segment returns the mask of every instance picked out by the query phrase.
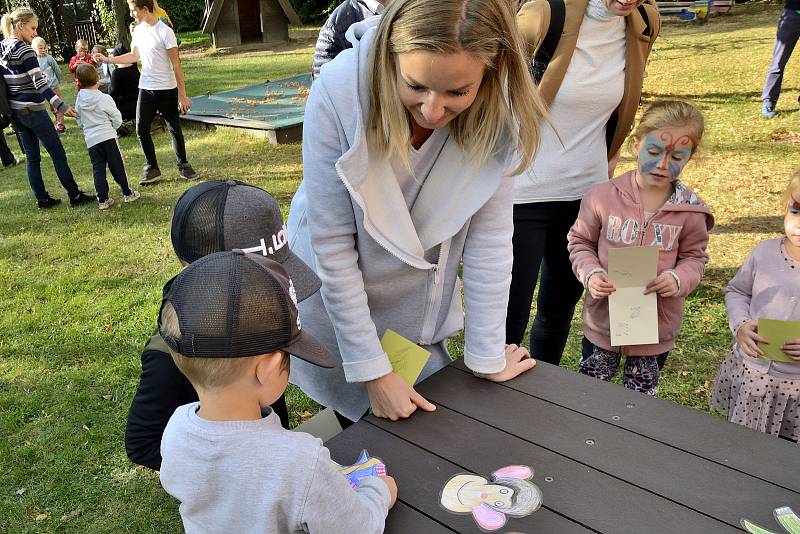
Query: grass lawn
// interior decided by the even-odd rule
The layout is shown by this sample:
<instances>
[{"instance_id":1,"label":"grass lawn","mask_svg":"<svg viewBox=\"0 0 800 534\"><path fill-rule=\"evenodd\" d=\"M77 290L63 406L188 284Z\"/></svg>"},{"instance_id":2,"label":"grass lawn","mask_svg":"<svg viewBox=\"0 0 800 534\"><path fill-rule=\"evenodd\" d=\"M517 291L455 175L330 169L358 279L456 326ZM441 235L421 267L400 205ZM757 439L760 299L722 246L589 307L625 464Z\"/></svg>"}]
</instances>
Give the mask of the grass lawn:
<instances>
[{"instance_id":1,"label":"grass lawn","mask_svg":"<svg viewBox=\"0 0 800 534\"><path fill-rule=\"evenodd\" d=\"M177 503L160 488L156 474L133 466L124 454L123 435L127 411L138 381L140 350L154 328L162 284L180 270L169 241L169 224L174 201L190 184L176 178L168 136L160 132L155 138L166 181L144 190L142 201L100 212L94 206L36 212L23 167L0 171L0 309L0 492L0 532L180 532ZM769 122L759 116L759 94L771 50L779 6L737 5L732 15L715 19L703 26L667 23L653 53L645 85L645 101L668 96L692 99L703 108L709 127L701 158L687 168L684 178L710 203L718 220L709 248L711 258L702 287L689 298L683 332L663 374L661 396L705 411L712 376L731 343L722 295L724 286L755 244L782 231L779 197L791 171L800 165L797 105L800 77L797 59L789 64L778 116ZM191 162L206 178L238 178L271 190L286 211L302 174L300 145L277 146L228 131L187 131L187 147ZM314 32L303 28L292 45L274 52L227 53L216 51L200 35L187 35L184 59L190 95L226 89L306 71L311 65ZM63 140L79 183L87 192L92 190L90 165L81 133L72 119ZM120 140L132 182L137 182L143 159L135 137ZM295 422L317 408L294 389L289 394ZM564 363L574 368L579 354L580 320L576 320ZM51 194L65 199L46 156L42 164ZM74 88L68 81L64 95L73 102ZM453 340L454 353L460 353L459 340ZM631 168L632 160L626 159L621 170ZM112 182L111 195L122 199Z\"/></svg>"}]
</instances>

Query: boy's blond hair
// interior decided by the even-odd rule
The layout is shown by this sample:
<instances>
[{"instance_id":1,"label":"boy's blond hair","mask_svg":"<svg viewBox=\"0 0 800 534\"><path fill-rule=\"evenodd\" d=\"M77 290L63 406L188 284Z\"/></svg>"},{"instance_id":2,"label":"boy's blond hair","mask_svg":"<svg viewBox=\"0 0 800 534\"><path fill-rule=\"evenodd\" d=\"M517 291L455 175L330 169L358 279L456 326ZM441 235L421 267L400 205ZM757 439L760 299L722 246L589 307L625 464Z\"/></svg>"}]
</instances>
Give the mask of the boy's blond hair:
<instances>
[{"instance_id":1,"label":"boy's blond hair","mask_svg":"<svg viewBox=\"0 0 800 534\"><path fill-rule=\"evenodd\" d=\"M83 39L77 39L75 43L75 48L76 52L79 48L89 48L89 44L87 40Z\"/></svg>"},{"instance_id":2,"label":"boy's blond hair","mask_svg":"<svg viewBox=\"0 0 800 534\"><path fill-rule=\"evenodd\" d=\"M252 364L252 357L195 357L187 357L170 348L169 351L177 367L189 380L197 388L210 389L227 387L241 378L246 371ZM171 303L168 301L163 304L160 320L162 333L179 341L182 335L177 314ZM281 369L287 372L289 363L288 355L284 351Z\"/></svg>"},{"instance_id":3,"label":"boy's blond hair","mask_svg":"<svg viewBox=\"0 0 800 534\"><path fill-rule=\"evenodd\" d=\"M34 38L33 38L31 42L31 47L35 50L33 51L37 51L41 44L42 45L44 45L46 49L48 47L47 43L42 37L38 36Z\"/></svg>"}]
</instances>

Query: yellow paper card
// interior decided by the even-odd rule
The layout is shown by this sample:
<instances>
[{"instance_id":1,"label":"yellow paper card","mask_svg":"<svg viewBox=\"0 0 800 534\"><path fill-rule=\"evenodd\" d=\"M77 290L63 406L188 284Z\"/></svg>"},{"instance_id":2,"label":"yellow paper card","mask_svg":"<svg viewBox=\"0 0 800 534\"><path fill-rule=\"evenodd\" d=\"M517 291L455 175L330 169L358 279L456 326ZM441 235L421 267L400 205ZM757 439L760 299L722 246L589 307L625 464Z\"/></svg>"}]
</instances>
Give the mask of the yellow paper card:
<instances>
[{"instance_id":1,"label":"yellow paper card","mask_svg":"<svg viewBox=\"0 0 800 534\"><path fill-rule=\"evenodd\" d=\"M767 344L757 343L764 353L761 357L765 359L784 362L799 363L781 351L781 346L788 340L800 338L800 321L785 321L760 318L758 320L758 333L770 342Z\"/></svg>"},{"instance_id":2,"label":"yellow paper card","mask_svg":"<svg viewBox=\"0 0 800 534\"><path fill-rule=\"evenodd\" d=\"M381 341L382 348L387 354L391 363L393 371L400 376L410 385L414 385L422 370L430 357L430 352L417 345L393 331L389 329L387 329Z\"/></svg>"}]
</instances>

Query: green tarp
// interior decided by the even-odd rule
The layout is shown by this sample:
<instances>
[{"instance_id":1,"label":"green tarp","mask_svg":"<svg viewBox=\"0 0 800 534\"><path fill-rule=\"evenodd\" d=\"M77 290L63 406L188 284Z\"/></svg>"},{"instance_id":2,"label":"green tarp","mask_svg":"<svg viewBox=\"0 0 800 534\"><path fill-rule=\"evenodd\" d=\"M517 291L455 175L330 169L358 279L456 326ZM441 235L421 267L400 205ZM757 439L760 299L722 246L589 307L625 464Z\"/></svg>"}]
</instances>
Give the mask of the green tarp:
<instances>
[{"instance_id":1,"label":"green tarp","mask_svg":"<svg viewBox=\"0 0 800 534\"><path fill-rule=\"evenodd\" d=\"M256 84L232 90L192 98L191 112L183 117L190 120L197 120L206 117L216 117L237 120L261 122L273 129L282 129L302 124L305 105L311 83L310 73L288 78Z\"/></svg>"}]
</instances>

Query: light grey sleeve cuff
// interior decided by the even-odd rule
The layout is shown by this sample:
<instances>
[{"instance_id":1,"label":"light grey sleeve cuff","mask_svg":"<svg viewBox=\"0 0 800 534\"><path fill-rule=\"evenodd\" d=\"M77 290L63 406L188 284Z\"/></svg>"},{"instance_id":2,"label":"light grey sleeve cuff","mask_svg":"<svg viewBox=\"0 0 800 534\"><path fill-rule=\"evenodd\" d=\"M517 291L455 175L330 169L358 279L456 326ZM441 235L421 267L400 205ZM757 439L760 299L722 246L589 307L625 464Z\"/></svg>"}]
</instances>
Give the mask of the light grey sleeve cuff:
<instances>
[{"instance_id":1,"label":"light grey sleeve cuff","mask_svg":"<svg viewBox=\"0 0 800 534\"><path fill-rule=\"evenodd\" d=\"M670 274L676 281L678 288L679 293L681 289L681 281L679 276L675 271L671 270L667 270L663 272Z\"/></svg>"},{"instance_id":2,"label":"light grey sleeve cuff","mask_svg":"<svg viewBox=\"0 0 800 534\"><path fill-rule=\"evenodd\" d=\"M359 479L359 487L355 490L360 493L370 488L380 495L381 499L387 510L391 502L391 495L387 484L379 478L375 476L370 476Z\"/></svg>"},{"instance_id":3,"label":"light grey sleeve cuff","mask_svg":"<svg viewBox=\"0 0 800 534\"><path fill-rule=\"evenodd\" d=\"M586 273L584 277L583 283L584 289L588 289L588 282L591 276L598 273L602 273L607 275L606 271L603 269L598 267L593 269Z\"/></svg>"},{"instance_id":4,"label":"light grey sleeve cuff","mask_svg":"<svg viewBox=\"0 0 800 534\"><path fill-rule=\"evenodd\" d=\"M481 375L496 373L501 371L505 368L506 362L505 351L498 356L491 357L479 356L471 353L465 349L464 352L464 364L474 373Z\"/></svg>"},{"instance_id":5,"label":"light grey sleeve cuff","mask_svg":"<svg viewBox=\"0 0 800 534\"><path fill-rule=\"evenodd\" d=\"M347 383L360 382L365 382L379 378L392 372L392 367L387 355L384 351L380 355L364 360L360 360L356 362L343 362L343 369Z\"/></svg>"}]
</instances>

